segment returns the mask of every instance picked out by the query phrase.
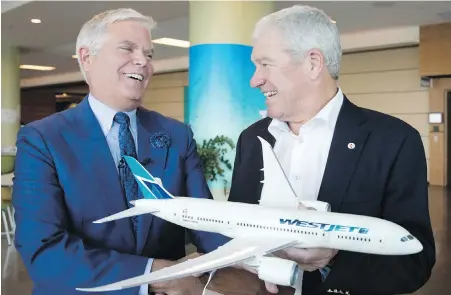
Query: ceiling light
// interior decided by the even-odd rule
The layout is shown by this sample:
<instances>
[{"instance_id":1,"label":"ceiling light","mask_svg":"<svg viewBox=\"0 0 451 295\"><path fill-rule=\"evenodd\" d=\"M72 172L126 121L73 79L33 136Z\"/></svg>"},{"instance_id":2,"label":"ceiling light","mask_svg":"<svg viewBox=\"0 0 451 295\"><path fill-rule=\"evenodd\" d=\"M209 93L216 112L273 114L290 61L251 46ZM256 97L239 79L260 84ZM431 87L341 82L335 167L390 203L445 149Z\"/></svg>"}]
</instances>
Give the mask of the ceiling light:
<instances>
[{"instance_id":1,"label":"ceiling light","mask_svg":"<svg viewBox=\"0 0 451 295\"><path fill-rule=\"evenodd\" d=\"M36 24L41 23L41 20L39 19L31 19L31 22Z\"/></svg>"},{"instance_id":2,"label":"ceiling light","mask_svg":"<svg viewBox=\"0 0 451 295\"><path fill-rule=\"evenodd\" d=\"M156 39L152 41L154 43L166 45L171 46L182 47L187 48L190 46L190 42L188 41L181 40L169 38L159 38L161 39Z\"/></svg>"},{"instance_id":3,"label":"ceiling light","mask_svg":"<svg viewBox=\"0 0 451 295\"><path fill-rule=\"evenodd\" d=\"M32 70L45 71L50 71L55 69L55 67L48 66L30 65L20 65L20 69Z\"/></svg>"}]
</instances>

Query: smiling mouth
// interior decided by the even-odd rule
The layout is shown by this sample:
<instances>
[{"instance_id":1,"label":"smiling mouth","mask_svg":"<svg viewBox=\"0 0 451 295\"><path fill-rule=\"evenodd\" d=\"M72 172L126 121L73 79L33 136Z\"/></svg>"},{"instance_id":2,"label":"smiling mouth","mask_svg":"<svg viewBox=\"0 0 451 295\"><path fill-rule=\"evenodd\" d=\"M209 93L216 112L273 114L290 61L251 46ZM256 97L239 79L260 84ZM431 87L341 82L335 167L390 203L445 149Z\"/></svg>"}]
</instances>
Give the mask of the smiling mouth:
<instances>
[{"instance_id":1,"label":"smiling mouth","mask_svg":"<svg viewBox=\"0 0 451 295\"><path fill-rule=\"evenodd\" d=\"M263 92L264 96L268 99L272 99L275 95L277 95L278 92L276 91L265 91L267 92Z\"/></svg>"},{"instance_id":2,"label":"smiling mouth","mask_svg":"<svg viewBox=\"0 0 451 295\"><path fill-rule=\"evenodd\" d=\"M124 75L128 77L129 78L139 81L143 81L144 77L143 75L135 73L125 73Z\"/></svg>"}]
</instances>

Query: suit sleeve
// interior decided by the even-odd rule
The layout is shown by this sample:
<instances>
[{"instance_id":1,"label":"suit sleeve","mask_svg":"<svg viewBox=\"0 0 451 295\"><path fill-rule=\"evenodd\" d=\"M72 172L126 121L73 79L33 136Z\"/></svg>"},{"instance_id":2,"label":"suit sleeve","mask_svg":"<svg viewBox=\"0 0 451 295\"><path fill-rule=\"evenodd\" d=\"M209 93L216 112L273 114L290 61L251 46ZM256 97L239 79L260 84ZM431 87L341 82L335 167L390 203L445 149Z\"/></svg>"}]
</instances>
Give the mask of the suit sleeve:
<instances>
[{"instance_id":1,"label":"suit sleeve","mask_svg":"<svg viewBox=\"0 0 451 295\"><path fill-rule=\"evenodd\" d=\"M98 248L89 244L76 234L71 221L70 213L65 204L64 188L58 182L59 175L55 163L45 141L36 129L26 126L20 129L17 141L17 153L15 165L15 174L13 190L13 204L15 208L15 218L17 223L15 244L35 285L46 286L58 285L75 293L77 287L92 287L113 282L144 274L148 258L126 254L103 248ZM116 294L138 294L139 287L124 290Z\"/></svg>"},{"instance_id":2,"label":"suit sleeve","mask_svg":"<svg viewBox=\"0 0 451 295\"><path fill-rule=\"evenodd\" d=\"M323 285L324 290L338 288L349 290L351 294L404 294L413 292L423 286L429 278L435 262L435 245L430 220L428 204L428 192L426 158L420 135L416 132L406 137L400 149L386 186L381 218L394 222L404 227L418 239L423 244L423 249L419 254L400 256L389 256L362 254L353 252L340 251L336 257L329 274Z\"/></svg>"},{"instance_id":3,"label":"suit sleeve","mask_svg":"<svg viewBox=\"0 0 451 295\"><path fill-rule=\"evenodd\" d=\"M213 199L212 195L207 184L206 179L204 174L200 157L197 151L197 145L195 140L193 137L193 133L190 127L187 127L188 139L187 152L185 160L186 186L186 192L188 197L204 198L209 199ZM220 234L194 230L187 230L193 243L197 247L197 251L201 253L207 253L217 249L219 247L231 240L231 239Z\"/></svg>"}]
</instances>

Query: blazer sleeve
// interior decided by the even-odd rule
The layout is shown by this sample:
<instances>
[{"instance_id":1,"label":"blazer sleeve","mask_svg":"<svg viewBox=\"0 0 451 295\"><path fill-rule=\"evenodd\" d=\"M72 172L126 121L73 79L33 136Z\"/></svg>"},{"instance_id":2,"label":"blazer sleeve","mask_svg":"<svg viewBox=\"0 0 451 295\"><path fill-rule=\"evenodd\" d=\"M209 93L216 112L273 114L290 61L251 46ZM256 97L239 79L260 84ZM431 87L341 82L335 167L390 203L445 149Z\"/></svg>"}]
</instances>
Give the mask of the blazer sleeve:
<instances>
[{"instance_id":1,"label":"blazer sleeve","mask_svg":"<svg viewBox=\"0 0 451 295\"><path fill-rule=\"evenodd\" d=\"M187 152L185 160L186 195L189 197L213 199L212 195L207 184L200 157L197 150L197 143L193 137L193 133L191 128L187 125L187 133L188 137L187 146ZM199 253L207 253L217 249L219 247L230 241L230 238L217 233L208 232L188 229L188 233L192 242L196 246Z\"/></svg>"},{"instance_id":2,"label":"blazer sleeve","mask_svg":"<svg viewBox=\"0 0 451 295\"><path fill-rule=\"evenodd\" d=\"M412 255L389 256L364 254L352 252L340 251L335 258L328 276L323 284L324 291L339 287L350 291L350 294L375 294L380 295L387 294L404 294L413 292L423 286L429 280L435 261L435 244L429 216L427 173L425 154L420 135L416 131L406 137L398 153L397 159L394 163L386 186L381 218L394 222L404 227L418 239L423 244L423 250L419 253Z\"/></svg>"},{"instance_id":3,"label":"blazer sleeve","mask_svg":"<svg viewBox=\"0 0 451 295\"><path fill-rule=\"evenodd\" d=\"M22 258L35 285L46 286L55 285L71 289L75 292L75 288L82 287L92 287L109 283L144 274L148 258L126 254L103 248L97 248L89 244L74 233L69 210L65 204L64 188L60 184L58 180L59 174L51 153L45 141L39 132L34 127L26 126L20 129L17 140L17 153L15 165L15 174L13 190L13 204L15 209L16 229L15 245ZM124 290L116 294L138 294L139 287Z\"/></svg>"}]
</instances>

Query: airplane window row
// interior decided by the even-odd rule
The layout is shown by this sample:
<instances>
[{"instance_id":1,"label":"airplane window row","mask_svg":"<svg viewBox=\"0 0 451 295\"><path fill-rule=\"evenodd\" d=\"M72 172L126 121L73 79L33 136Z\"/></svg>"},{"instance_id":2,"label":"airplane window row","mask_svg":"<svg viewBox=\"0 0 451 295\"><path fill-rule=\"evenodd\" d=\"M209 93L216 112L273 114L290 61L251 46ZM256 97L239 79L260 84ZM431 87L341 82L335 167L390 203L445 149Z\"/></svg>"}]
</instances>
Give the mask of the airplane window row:
<instances>
[{"instance_id":1,"label":"airplane window row","mask_svg":"<svg viewBox=\"0 0 451 295\"><path fill-rule=\"evenodd\" d=\"M220 223L224 223L224 221L220 220L205 218L197 217L197 220L212 222Z\"/></svg>"},{"instance_id":2,"label":"airplane window row","mask_svg":"<svg viewBox=\"0 0 451 295\"><path fill-rule=\"evenodd\" d=\"M344 236L338 235L338 238L342 239L355 240L366 241L370 242L372 240L368 238L354 237Z\"/></svg>"},{"instance_id":3,"label":"airplane window row","mask_svg":"<svg viewBox=\"0 0 451 295\"><path fill-rule=\"evenodd\" d=\"M237 223L237 225L242 226L258 228L265 229L280 231L283 231L296 233L312 235L318 235L318 233L316 232L305 231L299 230L289 229L285 228L273 227L257 225L248 224L244 223ZM324 232L323 235L324 236L325 236Z\"/></svg>"}]
</instances>

